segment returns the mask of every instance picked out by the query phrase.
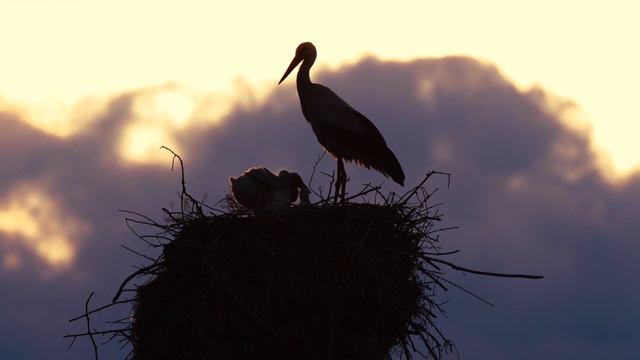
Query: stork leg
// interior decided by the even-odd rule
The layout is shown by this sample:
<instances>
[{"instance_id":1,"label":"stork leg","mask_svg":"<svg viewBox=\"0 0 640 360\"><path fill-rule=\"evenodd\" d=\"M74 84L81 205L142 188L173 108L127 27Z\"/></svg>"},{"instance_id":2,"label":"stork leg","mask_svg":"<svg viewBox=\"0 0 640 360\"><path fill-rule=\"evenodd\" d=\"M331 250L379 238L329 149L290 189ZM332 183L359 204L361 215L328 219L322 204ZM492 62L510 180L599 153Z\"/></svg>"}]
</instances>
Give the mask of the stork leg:
<instances>
[{"instance_id":1,"label":"stork leg","mask_svg":"<svg viewBox=\"0 0 640 360\"><path fill-rule=\"evenodd\" d=\"M337 176L335 192L334 199L334 204L337 204L338 194L340 194L341 202L344 201L345 197L346 183L347 177L343 162L341 157L338 157L337 162Z\"/></svg>"}]
</instances>

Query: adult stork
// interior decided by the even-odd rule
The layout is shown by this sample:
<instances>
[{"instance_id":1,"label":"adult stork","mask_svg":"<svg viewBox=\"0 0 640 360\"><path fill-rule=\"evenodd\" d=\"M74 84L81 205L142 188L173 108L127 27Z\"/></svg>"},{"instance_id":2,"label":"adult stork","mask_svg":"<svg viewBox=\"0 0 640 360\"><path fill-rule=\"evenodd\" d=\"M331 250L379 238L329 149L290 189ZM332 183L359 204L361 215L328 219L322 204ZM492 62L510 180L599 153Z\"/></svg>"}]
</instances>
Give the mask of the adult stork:
<instances>
[{"instance_id":1,"label":"adult stork","mask_svg":"<svg viewBox=\"0 0 640 360\"><path fill-rule=\"evenodd\" d=\"M295 68L301 62L296 81L298 93L303 114L306 119L310 124L319 142L323 148L337 159L337 174L334 204L339 195L344 202L347 177L344 167L343 160L348 162L352 161L368 169L373 168L402 186L404 185L405 176L401 166L393 152L389 149L383 136L370 120L352 107L331 90L323 85L312 83L310 79L310 70L316 59L317 53L315 46L309 42L304 42L297 47L295 56L278 84L282 83L285 79Z\"/></svg>"}]
</instances>

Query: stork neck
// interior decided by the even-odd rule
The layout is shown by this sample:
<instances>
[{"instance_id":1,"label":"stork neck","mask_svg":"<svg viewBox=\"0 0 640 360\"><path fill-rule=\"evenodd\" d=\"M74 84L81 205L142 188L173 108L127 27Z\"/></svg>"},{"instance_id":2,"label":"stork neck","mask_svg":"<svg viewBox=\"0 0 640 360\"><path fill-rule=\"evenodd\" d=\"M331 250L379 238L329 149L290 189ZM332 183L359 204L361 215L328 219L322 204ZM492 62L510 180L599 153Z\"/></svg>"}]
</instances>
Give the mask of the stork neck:
<instances>
[{"instance_id":1,"label":"stork neck","mask_svg":"<svg viewBox=\"0 0 640 360\"><path fill-rule=\"evenodd\" d=\"M296 83L298 88L307 86L312 84L310 78L310 69L313 64L313 61L310 61L305 59L300 66L299 70L297 74L297 78Z\"/></svg>"}]
</instances>

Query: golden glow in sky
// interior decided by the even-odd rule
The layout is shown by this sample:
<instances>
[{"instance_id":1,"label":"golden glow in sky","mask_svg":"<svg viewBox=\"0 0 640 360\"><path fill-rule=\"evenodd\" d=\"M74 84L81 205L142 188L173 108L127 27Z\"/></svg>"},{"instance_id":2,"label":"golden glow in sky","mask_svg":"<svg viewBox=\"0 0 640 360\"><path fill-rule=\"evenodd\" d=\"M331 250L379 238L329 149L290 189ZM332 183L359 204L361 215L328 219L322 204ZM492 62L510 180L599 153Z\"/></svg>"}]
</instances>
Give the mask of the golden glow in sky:
<instances>
[{"instance_id":1,"label":"golden glow in sky","mask_svg":"<svg viewBox=\"0 0 640 360\"><path fill-rule=\"evenodd\" d=\"M28 108L31 122L53 133L66 135L70 130L70 112L78 101L89 96L105 97L118 92L175 82L200 91L233 94L236 78L241 77L260 93L277 90L276 84L292 57L296 46L303 41L314 41L319 51L318 64L332 67L356 61L361 55L372 54L387 59L399 60L446 55L472 55L496 64L523 89L537 83L558 95L575 100L585 111L593 127L596 146L609 152L617 170L627 171L640 163L640 151L635 151L640 125L637 111L640 55L636 45L640 27L640 2L634 1L388 1L315 2L201 1L109 1L105 0L63 1L4 1L0 6L0 41L3 53L0 69L0 100ZM195 105L192 98L170 95L156 99L158 105L172 119L172 127L178 127ZM154 125L137 123L125 137L139 138L142 134L155 145L172 128L150 129ZM137 147L124 152L137 159L148 156L144 141L136 141Z\"/></svg>"},{"instance_id":2,"label":"golden glow in sky","mask_svg":"<svg viewBox=\"0 0 640 360\"><path fill-rule=\"evenodd\" d=\"M24 263L22 251L26 250L37 257L52 270L59 271L68 269L74 262L81 238L90 232L90 227L80 219L69 213L59 204L38 184L26 183L11 189L10 193L0 198L0 233L6 253L0 254L0 266L6 270L19 270Z\"/></svg>"},{"instance_id":3,"label":"golden glow in sky","mask_svg":"<svg viewBox=\"0 0 640 360\"><path fill-rule=\"evenodd\" d=\"M148 89L144 96L137 97L133 106L133 117L121 137L120 149L122 158L135 163L147 163L154 162L163 163L166 159L159 150L159 143L169 147L175 151L182 152L180 147L173 137L188 123L195 109L195 99L184 89L176 86L168 85L154 89Z\"/></svg>"}]
</instances>

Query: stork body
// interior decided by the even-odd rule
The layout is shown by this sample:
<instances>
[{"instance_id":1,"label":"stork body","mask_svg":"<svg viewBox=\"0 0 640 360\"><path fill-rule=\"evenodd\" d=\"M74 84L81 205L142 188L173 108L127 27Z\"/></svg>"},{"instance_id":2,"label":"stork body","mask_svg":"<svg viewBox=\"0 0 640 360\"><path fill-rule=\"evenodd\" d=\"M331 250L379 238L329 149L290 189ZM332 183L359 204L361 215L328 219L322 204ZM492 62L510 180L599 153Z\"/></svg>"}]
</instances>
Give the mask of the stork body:
<instances>
[{"instance_id":1,"label":"stork body","mask_svg":"<svg viewBox=\"0 0 640 360\"><path fill-rule=\"evenodd\" d=\"M389 177L399 184L404 185L405 176L401 166L393 152L389 149L383 136L371 121L343 100L329 88L319 84L312 83L310 79L310 69L314 63L317 56L316 47L308 41L299 45L294 58L279 83L280 84L292 71L301 62L296 81L297 89L303 114L306 119L310 124L320 144L337 159L337 168L336 191L334 197L336 203L339 194L344 201L347 177L344 167L343 160L349 162L353 161L368 169L372 168L382 173L385 177Z\"/></svg>"},{"instance_id":2,"label":"stork body","mask_svg":"<svg viewBox=\"0 0 640 360\"><path fill-rule=\"evenodd\" d=\"M298 198L298 189L307 189L299 174L283 170L277 176L267 169L263 167L254 167L247 170L237 177L230 177L231 191L236 201L241 205L251 210L258 211L267 206L276 197L286 199L289 205Z\"/></svg>"}]
</instances>

